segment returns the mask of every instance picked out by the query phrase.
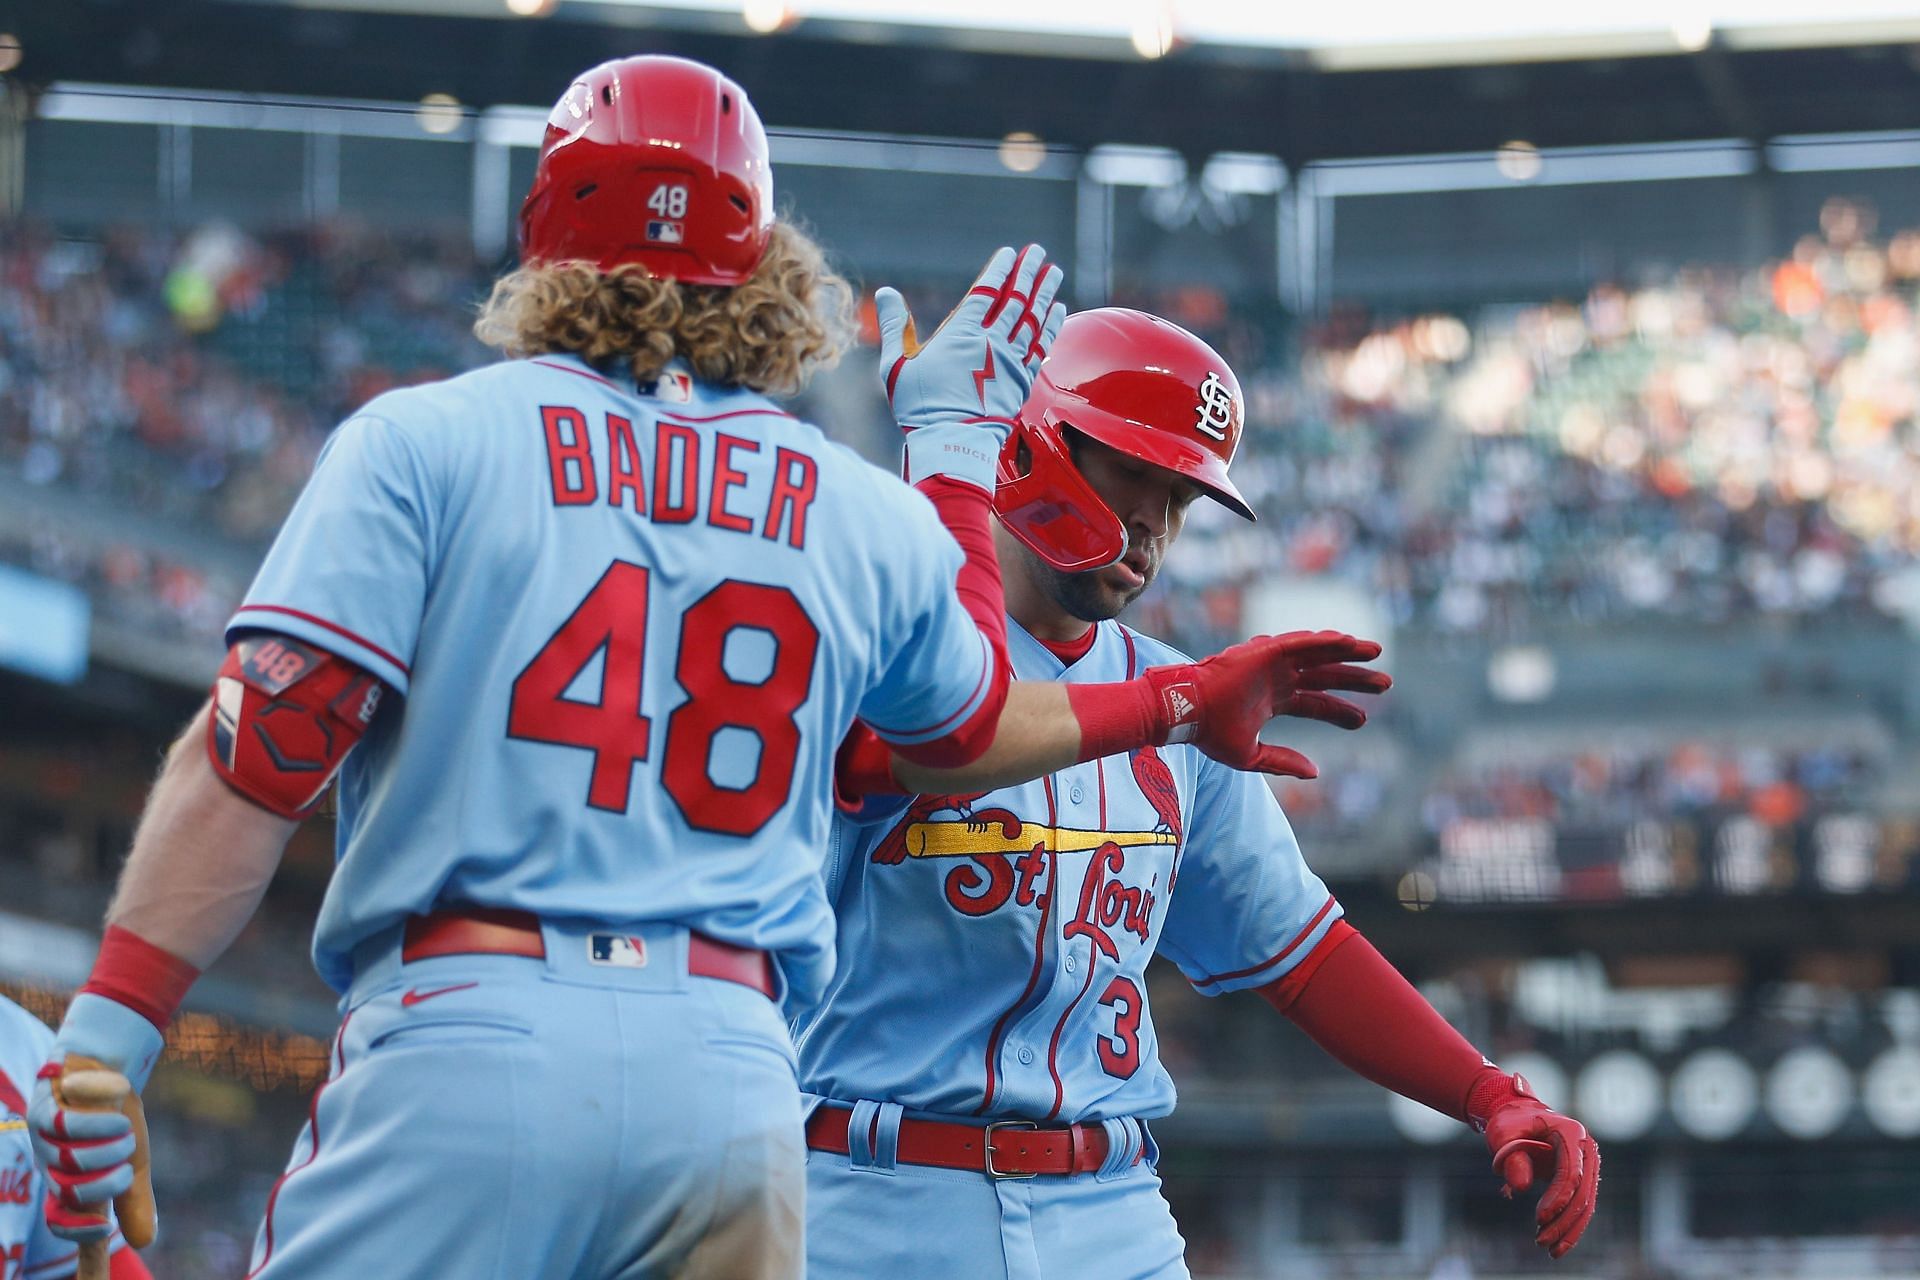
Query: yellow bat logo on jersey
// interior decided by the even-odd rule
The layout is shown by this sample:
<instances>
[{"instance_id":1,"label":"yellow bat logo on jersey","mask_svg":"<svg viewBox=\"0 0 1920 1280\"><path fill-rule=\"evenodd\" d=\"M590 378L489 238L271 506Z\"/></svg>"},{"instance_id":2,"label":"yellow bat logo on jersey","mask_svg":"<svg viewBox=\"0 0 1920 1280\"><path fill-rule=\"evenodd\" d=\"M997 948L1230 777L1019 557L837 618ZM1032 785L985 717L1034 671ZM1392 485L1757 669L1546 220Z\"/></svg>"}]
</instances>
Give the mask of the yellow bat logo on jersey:
<instances>
[{"instance_id":1,"label":"yellow bat logo on jersey","mask_svg":"<svg viewBox=\"0 0 1920 1280\"><path fill-rule=\"evenodd\" d=\"M1167 831L1112 832L1047 826L1015 821L1015 831L1009 836L999 822L920 822L908 824L904 831L905 852L908 857L959 857L995 853L1019 855L1039 846L1054 852L1080 852L1095 849L1109 843L1124 847L1177 844L1177 838Z\"/></svg>"},{"instance_id":2,"label":"yellow bat logo on jersey","mask_svg":"<svg viewBox=\"0 0 1920 1280\"><path fill-rule=\"evenodd\" d=\"M1159 879L1155 868L1147 885L1129 884L1123 879L1129 848L1176 850L1181 836L1174 829L1110 832L1027 822L1005 808L972 809L976 796L921 797L874 851L873 862L889 866L911 858L968 858L943 877L944 898L953 909L972 918L988 915L1011 901L1020 906L1046 905L1058 868L1053 855L1091 851L1073 917L1060 916L1063 937L1088 937L1099 951L1116 960L1120 951L1110 930L1118 928L1148 942ZM935 813L959 813L957 820L934 820Z\"/></svg>"}]
</instances>

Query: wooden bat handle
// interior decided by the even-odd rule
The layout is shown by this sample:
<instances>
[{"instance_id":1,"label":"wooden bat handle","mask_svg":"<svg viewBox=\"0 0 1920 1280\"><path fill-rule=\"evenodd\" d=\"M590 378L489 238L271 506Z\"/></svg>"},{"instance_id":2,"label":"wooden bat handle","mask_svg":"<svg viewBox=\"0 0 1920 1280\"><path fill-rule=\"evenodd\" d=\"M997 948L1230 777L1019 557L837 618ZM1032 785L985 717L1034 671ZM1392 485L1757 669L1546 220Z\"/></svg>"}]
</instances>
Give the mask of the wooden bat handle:
<instances>
[{"instance_id":1,"label":"wooden bat handle","mask_svg":"<svg viewBox=\"0 0 1920 1280\"><path fill-rule=\"evenodd\" d=\"M149 1144L144 1112L124 1075L82 1055L69 1055L55 1089L62 1105L81 1110L122 1111L132 1122L136 1145L131 1161L134 1172L133 1184L114 1201L122 1236L130 1246L141 1249L153 1241L157 1219L152 1192L149 1167ZM81 1245L79 1256L78 1280L110 1280L110 1239Z\"/></svg>"},{"instance_id":2,"label":"wooden bat handle","mask_svg":"<svg viewBox=\"0 0 1920 1280\"><path fill-rule=\"evenodd\" d=\"M131 1088L125 1077L114 1071L89 1068L65 1071L58 1082L63 1105L79 1110L120 1111ZM82 1243L79 1249L78 1280L110 1280L110 1239Z\"/></svg>"}]
</instances>

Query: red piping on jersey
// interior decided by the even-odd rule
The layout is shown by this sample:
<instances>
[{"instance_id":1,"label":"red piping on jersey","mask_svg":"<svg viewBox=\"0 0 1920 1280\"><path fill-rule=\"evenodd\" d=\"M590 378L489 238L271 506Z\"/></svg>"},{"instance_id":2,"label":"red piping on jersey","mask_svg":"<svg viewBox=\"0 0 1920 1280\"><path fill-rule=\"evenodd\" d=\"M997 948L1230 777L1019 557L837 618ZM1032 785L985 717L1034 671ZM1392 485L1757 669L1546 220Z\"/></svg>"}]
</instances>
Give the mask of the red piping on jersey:
<instances>
[{"instance_id":1,"label":"red piping on jersey","mask_svg":"<svg viewBox=\"0 0 1920 1280\"><path fill-rule=\"evenodd\" d=\"M1108 830L1107 806L1107 792L1104 775L1104 765L1103 760L1095 760L1098 783L1099 805L1099 829L1103 831Z\"/></svg>"},{"instance_id":2,"label":"red piping on jersey","mask_svg":"<svg viewBox=\"0 0 1920 1280\"><path fill-rule=\"evenodd\" d=\"M898 746L902 744L891 740L896 738L913 737L938 733L949 728L957 721L963 720L970 710L978 711L975 701L994 672L995 666L990 650L974 689L962 706L937 723L921 729L911 730L902 730L890 728L867 721L868 726L878 735L889 740L891 745Z\"/></svg>"},{"instance_id":3,"label":"red piping on jersey","mask_svg":"<svg viewBox=\"0 0 1920 1280\"><path fill-rule=\"evenodd\" d=\"M1027 983L1017 1000L1004 1011L991 1030L985 1056L985 1083L982 1103L973 1114L984 1114L992 1104L996 1086L996 1065L999 1043L1009 1020L1026 1002L1037 986L1045 951L1049 920L1057 889L1057 854L1049 842L1045 845L1048 859L1048 883L1036 930L1036 944L1034 964ZM1057 827L1057 811L1052 779L1050 775L1042 780L1048 804L1048 825L1050 830Z\"/></svg>"},{"instance_id":4,"label":"red piping on jersey","mask_svg":"<svg viewBox=\"0 0 1920 1280\"><path fill-rule=\"evenodd\" d=\"M1080 991L1069 1004L1057 1023L1049 1043L1048 1052L1048 1070L1054 1086L1054 1102L1046 1117L1049 1121L1058 1117L1064 1101L1064 1088L1057 1064L1057 1050L1066 1022L1090 989L1097 967L1091 955L1087 967L1087 976Z\"/></svg>"},{"instance_id":5,"label":"red piping on jersey","mask_svg":"<svg viewBox=\"0 0 1920 1280\"><path fill-rule=\"evenodd\" d=\"M1122 624L1116 624L1125 643L1127 656L1126 679L1130 680L1135 678L1137 674L1137 652L1133 636L1130 630Z\"/></svg>"},{"instance_id":6,"label":"red piping on jersey","mask_svg":"<svg viewBox=\"0 0 1920 1280\"><path fill-rule=\"evenodd\" d=\"M797 421L794 415L772 408L752 408L702 416L690 415L671 410L661 410L659 416L669 417L684 423L708 423L746 416L771 416L793 421Z\"/></svg>"},{"instance_id":7,"label":"red piping on jersey","mask_svg":"<svg viewBox=\"0 0 1920 1280\"><path fill-rule=\"evenodd\" d=\"M26 1100L4 1071L0 1069L0 1104L4 1104L8 1109L17 1115L24 1116L28 1109Z\"/></svg>"},{"instance_id":8,"label":"red piping on jersey","mask_svg":"<svg viewBox=\"0 0 1920 1280\"><path fill-rule=\"evenodd\" d=\"M1300 932L1279 951L1270 958L1250 967L1218 975L1211 975L1192 981L1195 987L1211 985L1255 974L1284 959L1304 942L1314 931L1335 905L1335 897L1330 892L1325 903Z\"/></svg>"},{"instance_id":9,"label":"red piping on jersey","mask_svg":"<svg viewBox=\"0 0 1920 1280\"><path fill-rule=\"evenodd\" d=\"M408 665L383 649L344 627L312 614L282 606L262 604L242 605L241 613L261 612L276 613L296 618L313 624L353 642L377 657L389 663L405 675L411 675ZM243 628L250 628L248 623L237 624Z\"/></svg>"},{"instance_id":10,"label":"red piping on jersey","mask_svg":"<svg viewBox=\"0 0 1920 1280\"><path fill-rule=\"evenodd\" d=\"M543 360L533 359L531 363L550 369L590 379L616 390L622 390L619 385L600 375L585 370L577 369Z\"/></svg>"},{"instance_id":11,"label":"red piping on jersey","mask_svg":"<svg viewBox=\"0 0 1920 1280\"><path fill-rule=\"evenodd\" d=\"M335 1040L335 1070L331 1076L316 1087L310 1100L308 1128L311 1140L309 1155L300 1165L288 1169L280 1175L271 1189L265 1210L262 1231L264 1245L260 1264L248 1272L243 1280L253 1280L269 1263L273 1250L273 1214L279 1192L292 1175L312 1165L317 1158L320 1148L320 1134L317 1117L318 1104L326 1087L344 1071L344 1036L352 1015L350 1010L343 1019Z\"/></svg>"}]
</instances>

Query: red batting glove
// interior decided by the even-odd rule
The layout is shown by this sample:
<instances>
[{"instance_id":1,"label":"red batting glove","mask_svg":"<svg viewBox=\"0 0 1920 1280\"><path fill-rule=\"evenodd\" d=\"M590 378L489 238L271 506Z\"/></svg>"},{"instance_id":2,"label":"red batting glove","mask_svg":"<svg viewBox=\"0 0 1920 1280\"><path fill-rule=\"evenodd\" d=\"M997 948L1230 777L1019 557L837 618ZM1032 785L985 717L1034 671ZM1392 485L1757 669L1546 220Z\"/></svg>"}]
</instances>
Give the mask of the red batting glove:
<instances>
[{"instance_id":1,"label":"red batting glove","mask_svg":"<svg viewBox=\"0 0 1920 1280\"><path fill-rule=\"evenodd\" d=\"M1596 1142L1578 1121L1555 1112L1534 1096L1523 1077L1492 1072L1473 1088L1467 1108L1469 1121L1485 1135L1495 1168L1505 1182L1502 1194L1510 1198L1533 1187L1536 1177L1550 1168L1553 1173L1536 1209L1537 1242L1556 1260L1576 1246L1595 1211L1601 1161Z\"/></svg>"},{"instance_id":2,"label":"red batting glove","mask_svg":"<svg viewBox=\"0 0 1920 1280\"><path fill-rule=\"evenodd\" d=\"M1231 647L1199 663L1147 669L1143 676L1158 697L1157 711L1163 734L1157 742L1190 742L1210 757L1237 768L1309 779L1317 777L1317 768L1299 751L1259 742L1259 732L1271 718L1282 715L1323 721L1351 731L1365 725L1368 715L1356 704L1327 691L1382 693L1392 686L1387 673L1346 664L1378 658L1381 645L1338 632L1297 632L1256 638Z\"/></svg>"}]
</instances>

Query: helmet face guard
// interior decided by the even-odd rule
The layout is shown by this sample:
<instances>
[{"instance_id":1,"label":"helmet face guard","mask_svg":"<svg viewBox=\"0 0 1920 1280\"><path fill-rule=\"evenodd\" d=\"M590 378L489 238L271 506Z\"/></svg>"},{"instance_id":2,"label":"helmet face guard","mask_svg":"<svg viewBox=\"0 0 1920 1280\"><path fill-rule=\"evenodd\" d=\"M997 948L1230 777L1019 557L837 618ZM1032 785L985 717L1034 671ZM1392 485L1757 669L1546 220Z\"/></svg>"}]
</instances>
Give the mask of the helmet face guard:
<instances>
[{"instance_id":1,"label":"helmet face guard","mask_svg":"<svg viewBox=\"0 0 1920 1280\"><path fill-rule=\"evenodd\" d=\"M1127 534L1122 522L1075 467L1060 429L1052 424L1034 425L1019 420L1000 456L995 501L996 513L1009 532L1056 569L1070 573L1094 570L1117 562L1127 551Z\"/></svg>"},{"instance_id":2,"label":"helmet face guard","mask_svg":"<svg viewBox=\"0 0 1920 1280\"><path fill-rule=\"evenodd\" d=\"M683 58L649 55L610 61L581 74L550 113L533 181L520 213L520 256L527 265L585 262L605 271L636 264L652 275L692 284L734 286L750 278L768 249L774 217L769 147L758 115L742 88L712 68Z\"/></svg>"},{"instance_id":3,"label":"helmet face guard","mask_svg":"<svg viewBox=\"0 0 1920 1280\"><path fill-rule=\"evenodd\" d=\"M1120 452L1181 476L1248 521L1255 515L1226 474L1243 428L1243 402L1237 380L1216 351L1191 333L1159 318L1122 308L1101 308L1070 315L1043 365L1000 458L994 507L1006 529L1049 564L1065 572L1082 572L1110 565L1126 554L1127 528L1072 462L1063 432L1069 428Z\"/></svg>"}]
</instances>

